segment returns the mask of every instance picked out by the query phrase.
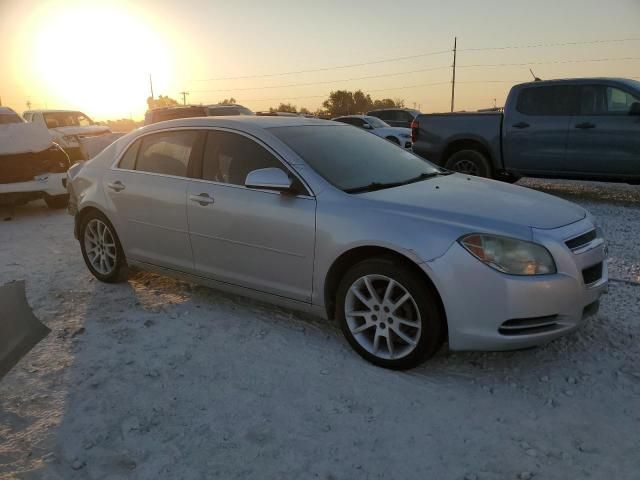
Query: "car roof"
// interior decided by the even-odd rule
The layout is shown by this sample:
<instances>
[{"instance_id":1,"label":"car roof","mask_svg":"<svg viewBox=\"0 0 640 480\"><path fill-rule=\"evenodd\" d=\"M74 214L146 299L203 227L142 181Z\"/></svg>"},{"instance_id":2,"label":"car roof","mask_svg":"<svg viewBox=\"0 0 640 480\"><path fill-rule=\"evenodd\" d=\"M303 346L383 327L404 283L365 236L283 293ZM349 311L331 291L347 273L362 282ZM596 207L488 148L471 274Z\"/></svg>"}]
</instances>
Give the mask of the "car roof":
<instances>
[{"instance_id":1,"label":"car roof","mask_svg":"<svg viewBox=\"0 0 640 480\"><path fill-rule=\"evenodd\" d=\"M533 86L538 86L547 85L569 83L578 84L582 84L596 82L607 82L626 83L630 82L630 79L619 77L583 77L581 78L551 79L547 80L539 80L521 83L514 86L516 87Z\"/></svg>"},{"instance_id":2,"label":"car roof","mask_svg":"<svg viewBox=\"0 0 640 480\"><path fill-rule=\"evenodd\" d=\"M147 132L154 130L169 128L190 128L223 127L243 129L265 129L281 127L308 126L335 126L337 123L327 120L321 120L316 118L280 116L259 116L235 115L218 117L214 116L185 118L163 121L146 126L141 129Z\"/></svg>"},{"instance_id":3,"label":"car roof","mask_svg":"<svg viewBox=\"0 0 640 480\"><path fill-rule=\"evenodd\" d=\"M28 110L23 113L72 113L76 112L85 114L80 110L71 110L51 109L40 109L36 110Z\"/></svg>"}]
</instances>

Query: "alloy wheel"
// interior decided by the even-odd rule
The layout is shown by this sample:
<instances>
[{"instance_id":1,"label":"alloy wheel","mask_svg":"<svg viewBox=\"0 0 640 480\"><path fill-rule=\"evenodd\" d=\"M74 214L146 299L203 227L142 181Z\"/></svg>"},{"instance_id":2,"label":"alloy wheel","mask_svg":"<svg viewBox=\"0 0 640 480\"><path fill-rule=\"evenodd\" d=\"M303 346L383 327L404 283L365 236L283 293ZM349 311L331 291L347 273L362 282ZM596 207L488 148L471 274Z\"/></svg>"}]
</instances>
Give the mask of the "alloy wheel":
<instances>
[{"instance_id":1,"label":"alloy wheel","mask_svg":"<svg viewBox=\"0 0 640 480\"><path fill-rule=\"evenodd\" d=\"M84 243L86 255L92 267L99 273L103 275L108 275L112 273L116 267L117 263L117 246L113 235L108 225L99 219L93 218L87 223L84 234Z\"/></svg>"},{"instance_id":2,"label":"alloy wheel","mask_svg":"<svg viewBox=\"0 0 640 480\"><path fill-rule=\"evenodd\" d=\"M457 172L477 176L479 172L478 166L472 161L464 159L458 161L454 164L452 169Z\"/></svg>"},{"instance_id":3,"label":"alloy wheel","mask_svg":"<svg viewBox=\"0 0 640 480\"><path fill-rule=\"evenodd\" d=\"M403 358L410 354L417 346L421 335L422 322L419 310L414 299L405 287L391 278L381 275L365 275L354 282L347 292L345 300L345 317L349 329L356 342L368 352L376 357L387 360Z\"/></svg>"}]
</instances>

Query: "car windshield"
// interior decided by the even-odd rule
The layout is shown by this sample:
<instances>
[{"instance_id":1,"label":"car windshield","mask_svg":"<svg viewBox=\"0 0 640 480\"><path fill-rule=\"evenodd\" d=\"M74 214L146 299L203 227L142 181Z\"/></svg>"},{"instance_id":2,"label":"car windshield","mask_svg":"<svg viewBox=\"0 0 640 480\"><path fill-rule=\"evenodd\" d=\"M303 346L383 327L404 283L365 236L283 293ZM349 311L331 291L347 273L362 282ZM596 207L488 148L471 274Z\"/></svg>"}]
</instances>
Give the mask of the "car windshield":
<instances>
[{"instance_id":1,"label":"car windshield","mask_svg":"<svg viewBox=\"0 0 640 480\"><path fill-rule=\"evenodd\" d=\"M45 122L48 128L52 128L72 126L91 126L93 123L87 116L80 112L52 112L50 113L45 113L44 116Z\"/></svg>"},{"instance_id":2,"label":"car windshield","mask_svg":"<svg viewBox=\"0 0 640 480\"><path fill-rule=\"evenodd\" d=\"M333 185L343 191L354 192L386 188L421 180L442 173L439 169L425 160L377 136L369 134L362 130L339 125L333 126L317 126L281 127L268 129L299 155L311 168Z\"/></svg>"},{"instance_id":3,"label":"car windshield","mask_svg":"<svg viewBox=\"0 0 640 480\"><path fill-rule=\"evenodd\" d=\"M376 128L380 128L389 127L389 124L388 124L382 120L376 117L371 116L367 116L363 118L366 121L375 129Z\"/></svg>"}]
</instances>

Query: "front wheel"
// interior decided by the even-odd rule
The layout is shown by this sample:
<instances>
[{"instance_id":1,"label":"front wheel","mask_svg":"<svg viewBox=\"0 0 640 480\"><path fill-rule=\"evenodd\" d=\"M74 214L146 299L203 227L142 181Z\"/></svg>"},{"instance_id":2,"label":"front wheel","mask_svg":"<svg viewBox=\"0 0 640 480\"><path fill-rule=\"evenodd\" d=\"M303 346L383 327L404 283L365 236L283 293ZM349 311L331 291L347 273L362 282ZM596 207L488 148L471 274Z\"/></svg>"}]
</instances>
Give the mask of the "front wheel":
<instances>
[{"instance_id":1,"label":"front wheel","mask_svg":"<svg viewBox=\"0 0 640 480\"><path fill-rule=\"evenodd\" d=\"M473 150L462 150L453 154L446 162L445 167L450 170L461 173L480 177L491 178L492 174L490 165L486 157L480 152Z\"/></svg>"},{"instance_id":2,"label":"front wheel","mask_svg":"<svg viewBox=\"0 0 640 480\"><path fill-rule=\"evenodd\" d=\"M437 296L425 282L409 268L390 258L377 258L360 262L347 271L339 286L337 296L337 315L344 335L355 351L368 361L379 366L392 369L409 369L435 354L442 344L445 330L444 325L445 321L440 311Z\"/></svg>"},{"instance_id":3,"label":"front wheel","mask_svg":"<svg viewBox=\"0 0 640 480\"><path fill-rule=\"evenodd\" d=\"M126 278L127 268L124 253L114 227L104 215L98 212L91 212L82 219L79 236L83 258L90 272L100 281L110 283L122 281Z\"/></svg>"}]
</instances>

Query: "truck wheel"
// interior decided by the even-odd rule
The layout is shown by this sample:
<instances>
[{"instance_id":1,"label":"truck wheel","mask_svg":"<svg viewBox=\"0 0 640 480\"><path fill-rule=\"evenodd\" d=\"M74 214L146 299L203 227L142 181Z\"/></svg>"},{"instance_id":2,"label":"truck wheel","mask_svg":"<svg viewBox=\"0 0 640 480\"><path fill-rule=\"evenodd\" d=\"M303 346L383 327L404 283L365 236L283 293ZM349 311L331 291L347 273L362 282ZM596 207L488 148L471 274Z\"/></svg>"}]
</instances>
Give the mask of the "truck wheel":
<instances>
[{"instance_id":1,"label":"truck wheel","mask_svg":"<svg viewBox=\"0 0 640 480\"><path fill-rule=\"evenodd\" d=\"M489 162L483 154L474 150L462 150L453 154L446 162L445 167L450 170L466 174L487 178L492 178L492 172Z\"/></svg>"},{"instance_id":2,"label":"truck wheel","mask_svg":"<svg viewBox=\"0 0 640 480\"><path fill-rule=\"evenodd\" d=\"M69 194L64 194L60 195L52 196L47 196L44 198L45 202L50 209L59 209L66 208L69 198Z\"/></svg>"}]
</instances>

